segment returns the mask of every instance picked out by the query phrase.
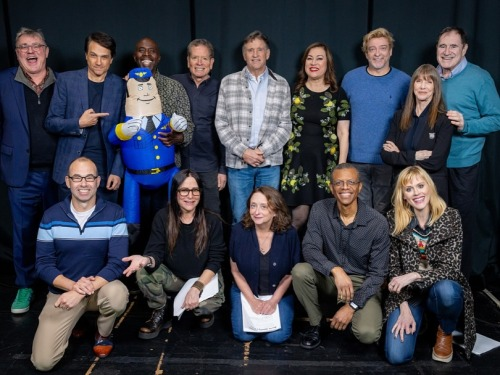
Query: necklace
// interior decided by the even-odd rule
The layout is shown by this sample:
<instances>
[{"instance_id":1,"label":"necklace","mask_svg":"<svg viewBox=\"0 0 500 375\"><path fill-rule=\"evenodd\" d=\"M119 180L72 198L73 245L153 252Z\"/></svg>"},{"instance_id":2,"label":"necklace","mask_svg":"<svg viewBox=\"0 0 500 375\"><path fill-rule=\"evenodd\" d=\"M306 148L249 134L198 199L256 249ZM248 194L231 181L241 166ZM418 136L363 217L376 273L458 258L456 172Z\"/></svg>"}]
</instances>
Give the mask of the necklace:
<instances>
[{"instance_id":1,"label":"necklace","mask_svg":"<svg viewBox=\"0 0 500 375\"><path fill-rule=\"evenodd\" d=\"M263 255L267 253L270 249L271 241L269 241L274 232L270 231L265 238L261 239L258 234L257 237L259 245L259 250Z\"/></svg>"}]
</instances>

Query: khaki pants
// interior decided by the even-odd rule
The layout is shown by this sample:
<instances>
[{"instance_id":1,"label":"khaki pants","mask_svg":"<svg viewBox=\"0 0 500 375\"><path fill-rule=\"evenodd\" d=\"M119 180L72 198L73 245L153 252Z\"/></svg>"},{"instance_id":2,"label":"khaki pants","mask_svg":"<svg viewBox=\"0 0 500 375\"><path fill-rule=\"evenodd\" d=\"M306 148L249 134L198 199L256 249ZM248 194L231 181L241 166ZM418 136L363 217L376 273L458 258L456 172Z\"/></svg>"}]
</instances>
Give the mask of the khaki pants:
<instances>
[{"instance_id":1,"label":"khaki pants","mask_svg":"<svg viewBox=\"0 0 500 375\"><path fill-rule=\"evenodd\" d=\"M149 308L156 309L166 306L167 300L167 292L177 292L182 288L186 281L179 278L169 269L162 263L159 268L150 274L146 270L141 269L136 272L137 284L147 300ZM225 300L224 293L224 285L221 271L218 273L219 291L216 295L201 302L199 306L193 310L193 314L197 316L213 313L221 307Z\"/></svg>"},{"instance_id":2,"label":"khaki pants","mask_svg":"<svg viewBox=\"0 0 500 375\"><path fill-rule=\"evenodd\" d=\"M322 314L319 299L319 293L331 298L332 304L337 304L337 291L334 280L332 276L327 277L322 274L315 271L309 263L298 263L292 270L293 288L298 299L306 311L310 321L310 326L315 326L320 325ZM379 292L367 301L363 307L354 313L352 321L352 331L355 337L362 343L369 344L376 342L381 337L382 325L381 293ZM355 291L361 286L366 277L349 274Z\"/></svg>"},{"instance_id":3,"label":"khaki pants","mask_svg":"<svg viewBox=\"0 0 500 375\"><path fill-rule=\"evenodd\" d=\"M45 305L39 317L39 324L33 342L31 360L37 370L43 371L47 371L53 368L61 359L68 345L68 341L71 335L72 330L83 314L87 311L99 311L99 315L97 321L97 327L100 335L107 337L111 334L116 318L122 314L125 310L128 302L128 290L122 282L115 280L105 285L92 295L86 297L76 306L69 310L54 307L54 305L60 295L49 292L47 298Z\"/></svg>"}]
</instances>

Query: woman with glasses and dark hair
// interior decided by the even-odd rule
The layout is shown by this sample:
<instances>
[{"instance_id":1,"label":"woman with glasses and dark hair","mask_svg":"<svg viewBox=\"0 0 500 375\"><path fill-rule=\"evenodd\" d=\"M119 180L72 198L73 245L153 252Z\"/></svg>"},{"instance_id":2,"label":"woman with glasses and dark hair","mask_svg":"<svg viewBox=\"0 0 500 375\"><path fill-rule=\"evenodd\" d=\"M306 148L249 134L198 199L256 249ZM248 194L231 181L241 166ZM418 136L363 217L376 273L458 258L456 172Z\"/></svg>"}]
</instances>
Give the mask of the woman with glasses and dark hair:
<instances>
[{"instance_id":1,"label":"woman with glasses and dark hair","mask_svg":"<svg viewBox=\"0 0 500 375\"><path fill-rule=\"evenodd\" d=\"M403 364L412 360L424 312L433 313L438 323L436 340L432 353L432 359L442 362L450 362L453 356L452 333L458 326L462 312L464 317L464 340L466 357L469 358L475 341L475 325L472 292L466 278L460 270L462 251L462 228L460 216L457 210L446 206L444 201L438 194L434 183L427 172L419 166L412 166L403 170L398 177L392 199L394 207L388 214L391 238L388 296L385 305L387 320L385 350L388 361L392 364Z\"/></svg>"},{"instance_id":2,"label":"woman with glasses and dark hair","mask_svg":"<svg viewBox=\"0 0 500 375\"><path fill-rule=\"evenodd\" d=\"M127 277L136 272L138 286L147 299L149 307L153 309L152 317L145 322L139 331L139 338L146 339L156 338L161 330L170 326L171 322L165 319L167 292L178 292L190 278L198 278L189 290L182 305L183 309L190 310L199 318L200 327L207 328L214 323L214 312L220 308L224 301L224 285L220 269L225 256L226 248L223 238L222 222L217 215L207 212L203 208L203 193L202 184L198 174L190 170L181 170L172 179L172 195L167 207L160 210L153 219L151 235L143 256L135 255L124 258L131 265L123 272ZM204 286L214 277L218 277L219 290L214 296L200 302Z\"/></svg>"},{"instance_id":3,"label":"woman with glasses and dark hair","mask_svg":"<svg viewBox=\"0 0 500 375\"><path fill-rule=\"evenodd\" d=\"M234 283L231 289L231 301L232 307L231 316L234 338L243 341L251 341L259 337L271 343L281 343L288 339L292 332L292 326L294 314L294 300L290 286L292 281L291 270L300 259L300 244L296 230L291 225L291 218L286 204L280 193L274 188L267 186L260 186L253 191L247 201L247 210L241 222L233 226L230 243L230 257L231 271L234 278ZM262 316L274 314L279 315L280 329L275 321L269 326L250 330L242 315L250 316L256 314ZM247 307L247 311L242 307L243 303Z\"/></svg>"}]
</instances>

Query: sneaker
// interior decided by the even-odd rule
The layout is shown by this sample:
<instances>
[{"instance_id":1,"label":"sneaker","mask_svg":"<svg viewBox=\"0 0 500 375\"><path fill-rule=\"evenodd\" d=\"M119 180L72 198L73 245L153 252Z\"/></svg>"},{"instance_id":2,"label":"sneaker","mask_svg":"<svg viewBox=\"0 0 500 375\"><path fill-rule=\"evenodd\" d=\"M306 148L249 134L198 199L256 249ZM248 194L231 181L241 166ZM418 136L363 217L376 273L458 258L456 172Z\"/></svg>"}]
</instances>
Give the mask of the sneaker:
<instances>
[{"instance_id":1,"label":"sneaker","mask_svg":"<svg viewBox=\"0 0 500 375\"><path fill-rule=\"evenodd\" d=\"M94 354L98 357L100 358L104 358L108 356L111 352L114 346L112 339L113 339L113 335L111 333L108 337L104 337L102 336L97 332L96 331L95 339L95 343L93 347Z\"/></svg>"},{"instance_id":2,"label":"sneaker","mask_svg":"<svg viewBox=\"0 0 500 375\"><path fill-rule=\"evenodd\" d=\"M11 313L16 314L20 314L25 313L29 310L31 301L33 297L33 290L30 288L22 288L18 290L18 291L15 299L11 306Z\"/></svg>"}]
</instances>

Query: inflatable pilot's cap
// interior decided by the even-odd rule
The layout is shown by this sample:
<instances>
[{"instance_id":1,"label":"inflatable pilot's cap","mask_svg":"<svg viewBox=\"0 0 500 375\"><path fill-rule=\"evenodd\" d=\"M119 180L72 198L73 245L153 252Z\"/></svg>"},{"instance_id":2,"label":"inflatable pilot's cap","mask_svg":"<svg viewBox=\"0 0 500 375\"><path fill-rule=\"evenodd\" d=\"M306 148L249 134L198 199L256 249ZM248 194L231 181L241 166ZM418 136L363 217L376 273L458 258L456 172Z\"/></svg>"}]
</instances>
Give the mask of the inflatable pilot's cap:
<instances>
[{"instance_id":1,"label":"inflatable pilot's cap","mask_svg":"<svg viewBox=\"0 0 500 375\"><path fill-rule=\"evenodd\" d=\"M145 81L149 80L152 76L151 70L147 68L134 68L136 69L132 69L129 73L129 79L135 79L139 81Z\"/></svg>"}]
</instances>

